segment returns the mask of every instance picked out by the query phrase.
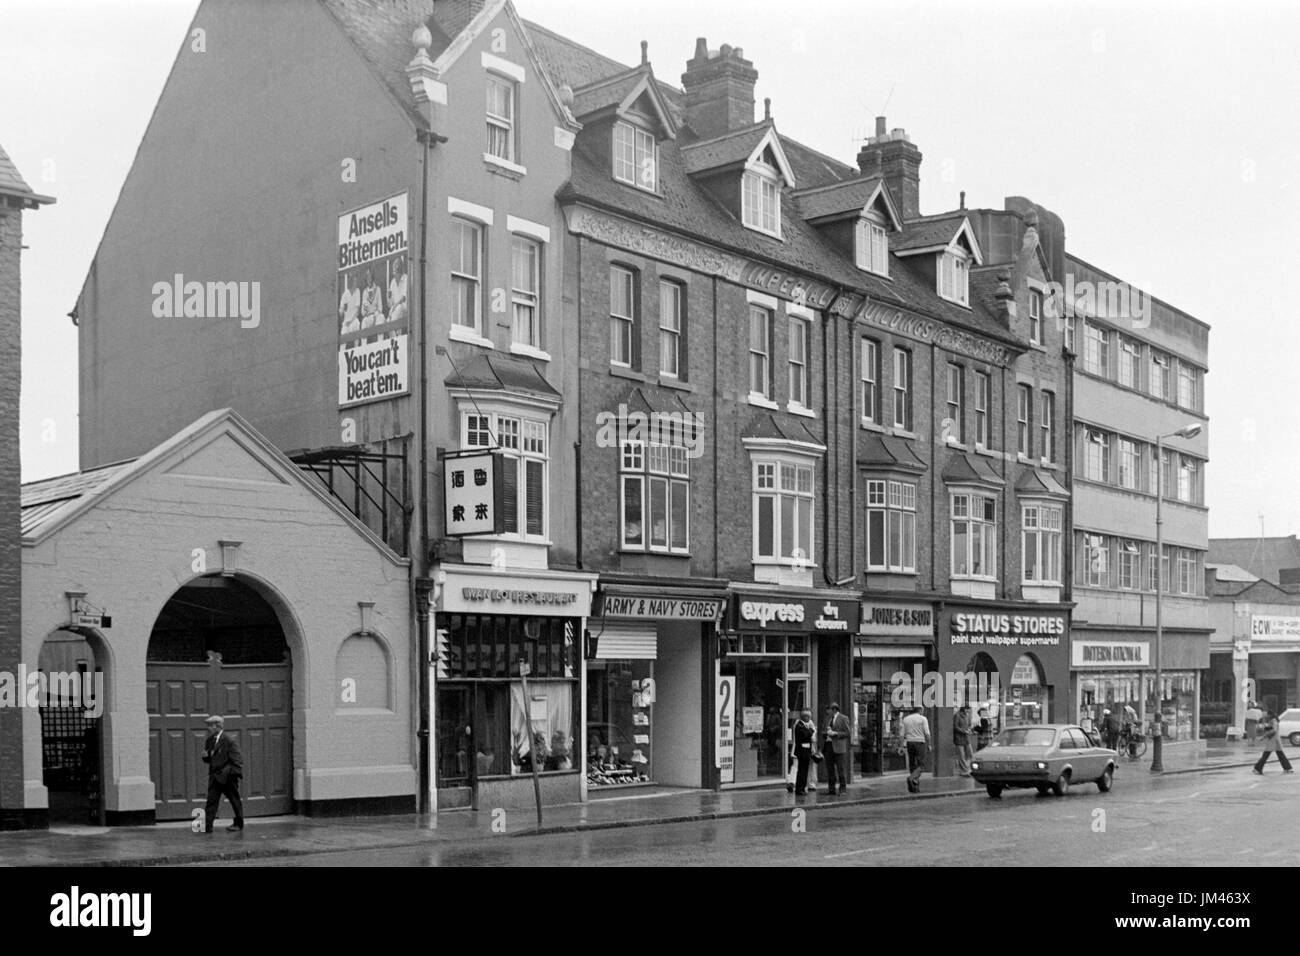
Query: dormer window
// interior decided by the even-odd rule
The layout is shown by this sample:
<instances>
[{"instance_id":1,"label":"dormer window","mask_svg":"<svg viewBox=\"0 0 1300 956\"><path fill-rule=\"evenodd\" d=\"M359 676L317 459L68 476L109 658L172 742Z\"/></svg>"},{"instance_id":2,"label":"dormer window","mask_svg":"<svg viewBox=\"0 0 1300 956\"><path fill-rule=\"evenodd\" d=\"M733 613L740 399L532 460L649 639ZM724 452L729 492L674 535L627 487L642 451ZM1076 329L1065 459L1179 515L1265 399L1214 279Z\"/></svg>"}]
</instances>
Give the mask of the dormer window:
<instances>
[{"instance_id":1,"label":"dormer window","mask_svg":"<svg viewBox=\"0 0 1300 956\"><path fill-rule=\"evenodd\" d=\"M969 267L965 254L959 252L949 251L941 254L938 272L938 291L940 296L964 306L968 305L969 297L968 287Z\"/></svg>"},{"instance_id":2,"label":"dormer window","mask_svg":"<svg viewBox=\"0 0 1300 956\"><path fill-rule=\"evenodd\" d=\"M857 224L855 246L856 264L859 269L888 277L888 245L887 234L884 226L870 218L861 218Z\"/></svg>"},{"instance_id":3,"label":"dormer window","mask_svg":"<svg viewBox=\"0 0 1300 956\"><path fill-rule=\"evenodd\" d=\"M653 133L627 122L619 121L614 124L613 161L613 173L616 180L653 192L657 190L657 155L656 142Z\"/></svg>"},{"instance_id":4,"label":"dormer window","mask_svg":"<svg viewBox=\"0 0 1300 956\"><path fill-rule=\"evenodd\" d=\"M763 162L757 162L750 165L743 177L742 202L742 222L747 227L780 238L781 207L780 209L781 193L778 169Z\"/></svg>"}]
</instances>

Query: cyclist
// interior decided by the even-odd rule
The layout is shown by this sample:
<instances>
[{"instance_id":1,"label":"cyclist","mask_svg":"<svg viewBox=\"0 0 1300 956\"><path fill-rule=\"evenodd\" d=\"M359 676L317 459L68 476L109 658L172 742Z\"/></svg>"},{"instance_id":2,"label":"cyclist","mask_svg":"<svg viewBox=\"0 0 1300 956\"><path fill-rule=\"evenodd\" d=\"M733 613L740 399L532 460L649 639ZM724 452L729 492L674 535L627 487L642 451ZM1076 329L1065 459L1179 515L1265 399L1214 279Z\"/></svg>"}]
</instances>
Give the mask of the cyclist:
<instances>
[{"instance_id":1,"label":"cyclist","mask_svg":"<svg viewBox=\"0 0 1300 956\"><path fill-rule=\"evenodd\" d=\"M1136 750L1137 746L1136 739L1140 734L1140 721L1137 713L1131 704L1124 704L1123 735L1127 743L1130 756L1136 756Z\"/></svg>"},{"instance_id":2,"label":"cyclist","mask_svg":"<svg viewBox=\"0 0 1300 956\"><path fill-rule=\"evenodd\" d=\"M1115 749L1117 744L1117 740L1119 733L1119 726L1117 718L1110 709L1104 709L1101 724L1101 730L1104 744L1107 749Z\"/></svg>"}]
</instances>

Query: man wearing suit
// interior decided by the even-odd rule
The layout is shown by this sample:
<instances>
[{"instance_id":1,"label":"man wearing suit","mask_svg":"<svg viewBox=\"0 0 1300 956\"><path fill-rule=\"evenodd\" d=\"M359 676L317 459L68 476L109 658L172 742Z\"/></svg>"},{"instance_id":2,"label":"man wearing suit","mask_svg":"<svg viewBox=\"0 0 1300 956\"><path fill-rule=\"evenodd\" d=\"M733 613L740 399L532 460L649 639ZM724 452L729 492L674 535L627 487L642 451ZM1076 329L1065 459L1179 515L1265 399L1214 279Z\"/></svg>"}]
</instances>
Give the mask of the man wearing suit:
<instances>
[{"instance_id":1,"label":"man wearing suit","mask_svg":"<svg viewBox=\"0 0 1300 956\"><path fill-rule=\"evenodd\" d=\"M797 765L796 778L794 789L796 795L806 795L810 762L812 758L816 729L810 710L804 709L793 727L793 755Z\"/></svg>"},{"instance_id":2,"label":"man wearing suit","mask_svg":"<svg viewBox=\"0 0 1300 956\"><path fill-rule=\"evenodd\" d=\"M224 732L224 721L221 716L213 715L205 719L211 734L205 739L203 761L208 764L209 778L205 817L205 833L212 832L221 797L224 793L230 803L234 814L234 823L226 829L232 832L242 831L244 825L242 801L239 792L239 782L242 775L242 758L237 742Z\"/></svg>"},{"instance_id":3,"label":"man wearing suit","mask_svg":"<svg viewBox=\"0 0 1300 956\"><path fill-rule=\"evenodd\" d=\"M837 792L837 777L839 794L845 793L847 780L848 746L851 730L848 718L840 712L838 704L832 702L824 736L823 750L827 770L828 794L833 795Z\"/></svg>"}]
</instances>

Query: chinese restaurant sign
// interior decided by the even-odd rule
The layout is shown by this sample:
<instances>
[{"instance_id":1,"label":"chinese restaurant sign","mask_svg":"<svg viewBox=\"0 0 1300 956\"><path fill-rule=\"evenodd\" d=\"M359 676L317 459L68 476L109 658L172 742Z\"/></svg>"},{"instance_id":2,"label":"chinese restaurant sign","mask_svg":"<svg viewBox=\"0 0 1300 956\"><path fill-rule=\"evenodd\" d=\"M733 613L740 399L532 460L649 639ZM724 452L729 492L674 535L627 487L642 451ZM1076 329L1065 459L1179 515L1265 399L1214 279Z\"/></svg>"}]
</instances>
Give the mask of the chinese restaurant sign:
<instances>
[{"instance_id":1,"label":"chinese restaurant sign","mask_svg":"<svg viewBox=\"0 0 1300 956\"><path fill-rule=\"evenodd\" d=\"M500 499L503 484L501 477L503 464L501 455L487 452L463 457L447 458L443 461L446 534L450 537L500 533L499 524L503 514Z\"/></svg>"}]
</instances>

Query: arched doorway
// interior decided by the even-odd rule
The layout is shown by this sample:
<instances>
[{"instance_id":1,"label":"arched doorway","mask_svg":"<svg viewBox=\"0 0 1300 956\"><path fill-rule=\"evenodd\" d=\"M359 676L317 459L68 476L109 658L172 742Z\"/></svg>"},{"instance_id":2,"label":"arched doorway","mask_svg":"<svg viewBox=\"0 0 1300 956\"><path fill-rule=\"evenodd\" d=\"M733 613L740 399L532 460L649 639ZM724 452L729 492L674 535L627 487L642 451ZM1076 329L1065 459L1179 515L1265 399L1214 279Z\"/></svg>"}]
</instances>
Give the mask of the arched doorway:
<instances>
[{"instance_id":1,"label":"arched doorway","mask_svg":"<svg viewBox=\"0 0 1300 956\"><path fill-rule=\"evenodd\" d=\"M225 716L225 731L237 739L243 756L244 774L241 789L246 817L288 813L292 808L292 671L289 646L274 607L253 587L237 578L212 575L194 580L177 591L162 609L151 633L147 654L146 703L150 725L150 769L155 788L156 820L189 819L205 802L208 770L201 759L206 734L205 718L214 713Z\"/></svg>"},{"instance_id":2,"label":"arched doorway","mask_svg":"<svg viewBox=\"0 0 1300 956\"><path fill-rule=\"evenodd\" d=\"M58 629L46 638L39 653L38 668L40 684L39 703L42 744L42 781L47 790L50 824L104 825L103 774L103 715L106 709L104 655L97 655L90 635L67 629Z\"/></svg>"}]
</instances>

